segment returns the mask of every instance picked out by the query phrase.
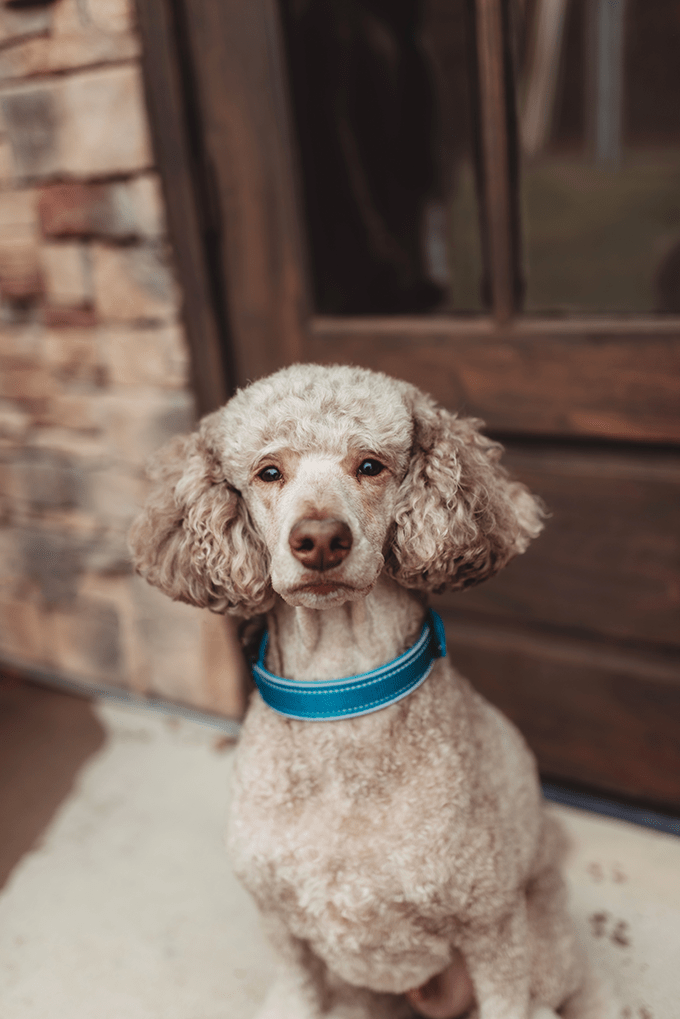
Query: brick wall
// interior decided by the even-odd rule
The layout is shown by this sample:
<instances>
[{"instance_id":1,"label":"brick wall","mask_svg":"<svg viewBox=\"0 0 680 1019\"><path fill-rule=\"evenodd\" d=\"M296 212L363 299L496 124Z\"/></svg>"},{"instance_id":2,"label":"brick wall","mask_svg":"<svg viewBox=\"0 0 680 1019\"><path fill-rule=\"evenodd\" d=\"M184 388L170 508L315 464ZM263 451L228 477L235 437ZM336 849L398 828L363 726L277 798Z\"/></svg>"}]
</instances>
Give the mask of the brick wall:
<instances>
[{"instance_id":1,"label":"brick wall","mask_svg":"<svg viewBox=\"0 0 680 1019\"><path fill-rule=\"evenodd\" d=\"M129 521L144 495L144 461L170 434L191 428L195 410L188 382L188 355L180 319L180 296L166 232L162 195L151 148L139 67L140 47L131 0L64 0L28 5L0 0L0 659L93 684L120 686L237 715L240 708L239 662L232 635L219 617L170 602L131 573L125 539Z\"/></svg>"}]
</instances>

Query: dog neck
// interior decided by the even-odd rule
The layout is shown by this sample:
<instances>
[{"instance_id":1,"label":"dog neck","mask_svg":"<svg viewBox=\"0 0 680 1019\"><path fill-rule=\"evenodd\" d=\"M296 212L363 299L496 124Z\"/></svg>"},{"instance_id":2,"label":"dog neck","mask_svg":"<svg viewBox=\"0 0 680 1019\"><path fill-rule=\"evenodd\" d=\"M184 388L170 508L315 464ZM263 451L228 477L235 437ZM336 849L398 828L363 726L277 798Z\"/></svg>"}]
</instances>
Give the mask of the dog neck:
<instances>
[{"instance_id":1,"label":"dog neck","mask_svg":"<svg viewBox=\"0 0 680 1019\"><path fill-rule=\"evenodd\" d=\"M269 642L266 667L283 677L303 681L322 681L360 674L378 667L392 660L414 643L423 624L426 608L421 596L400 586L386 576L381 576L366 598L323 610L290 606L280 598L268 615Z\"/></svg>"}]
</instances>

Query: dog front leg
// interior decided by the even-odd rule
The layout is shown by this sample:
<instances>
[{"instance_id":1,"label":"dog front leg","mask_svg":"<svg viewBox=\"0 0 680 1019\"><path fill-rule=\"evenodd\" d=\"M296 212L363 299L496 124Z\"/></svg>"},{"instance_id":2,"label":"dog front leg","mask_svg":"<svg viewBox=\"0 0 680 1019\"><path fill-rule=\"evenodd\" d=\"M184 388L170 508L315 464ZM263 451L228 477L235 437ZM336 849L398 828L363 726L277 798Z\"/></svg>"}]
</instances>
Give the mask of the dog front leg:
<instances>
[{"instance_id":1,"label":"dog front leg","mask_svg":"<svg viewBox=\"0 0 680 1019\"><path fill-rule=\"evenodd\" d=\"M279 915L275 913L261 913L263 928L278 957L279 962L275 980L268 992L260 1011L256 1015L256 1019L323 1019L325 1003L325 966L312 951L307 943L292 935Z\"/></svg>"},{"instance_id":2,"label":"dog front leg","mask_svg":"<svg viewBox=\"0 0 680 1019\"><path fill-rule=\"evenodd\" d=\"M377 993L354 987L338 979L330 979L318 982L318 976L284 963L255 1019L414 1019L414 1014L404 996Z\"/></svg>"},{"instance_id":3,"label":"dog front leg","mask_svg":"<svg viewBox=\"0 0 680 1019\"><path fill-rule=\"evenodd\" d=\"M318 996L309 974L301 968L292 966L287 962L281 964L274 982L269 991L261 1008L256 1015L256 1019L321 1019L322 1013Z\"/></svg>"},{"instance_id":4,"label":"dog front leg","mask_svg":"<svg viewBox=\"0 0 680 1019\"><path fill-rule=\"evenodd\" d=\"M487 927L471 926L460 945L474 987L479 1019L534 1019L530 999L530 959L529 936L526 902L524 896L500 922Z\"/></svg>"},{"instance_id":5,"label":"dog front leg","mask_svg":"<svg viewBox=\"0 0 680 1019\"><path fill-rule=\"evenodd\" d=\"M307 944L291 935L277 916L263 916L265 929L279 955L280 963L277 977L255 1019L413 1019L414 1013L403 995L380 993L351 985L329 969Z\"/></svg>"},{"instance_id":6,"label":"dog front leg","mask_svg":"<svg viewBox=\"0 0 680 1019\"><path fill-rule=\"evenodd\" d=\"M406 992L406 998L417 1013L425 1019L457 1019L468 1014L474 1005L474 989L463 957L459 950L454 949L452 961L447 969L436 975L419 987Z\"/></svg>"}]
</instances>

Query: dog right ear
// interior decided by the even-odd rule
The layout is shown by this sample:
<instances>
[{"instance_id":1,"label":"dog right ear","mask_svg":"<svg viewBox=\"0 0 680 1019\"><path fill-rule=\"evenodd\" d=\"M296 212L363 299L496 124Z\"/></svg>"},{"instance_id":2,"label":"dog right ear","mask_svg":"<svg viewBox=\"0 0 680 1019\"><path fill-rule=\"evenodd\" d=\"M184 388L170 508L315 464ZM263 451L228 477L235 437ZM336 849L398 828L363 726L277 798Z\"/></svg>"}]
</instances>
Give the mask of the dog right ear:
<instances>
[{"instance_id":1,"label":"dog right ear","mask_svg":"<svg viewBox=\"0 0 680 1019\"><path fill-rule=\"evenodd\" d=\"M216 455L208 447L205 424L200 431L187 436L177 436L156 455L149 470L152 488L143 511L131 526L129 542L134 564L138 573L173 599L215 611L250 616L265 611L272 597L266 548L256 531L239 492L230 485Z\"/></svg>"}]
</instances>

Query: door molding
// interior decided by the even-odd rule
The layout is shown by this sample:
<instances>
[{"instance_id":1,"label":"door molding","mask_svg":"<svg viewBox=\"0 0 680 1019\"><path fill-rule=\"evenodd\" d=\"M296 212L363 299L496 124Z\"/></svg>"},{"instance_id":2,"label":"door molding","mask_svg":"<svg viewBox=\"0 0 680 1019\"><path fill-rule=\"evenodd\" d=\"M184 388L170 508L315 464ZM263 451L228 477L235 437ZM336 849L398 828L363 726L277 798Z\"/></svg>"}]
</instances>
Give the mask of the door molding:
<instances>
[{"instance_id":1,"label":"door molding","mask_svg":"<svg viewBox=\"0 0 680 1019\"><path fill-rule=\"evenodd\" d=\"M505 0L470 0L486 40L479 53L480 100L487 122L482 136L485 238L489 268L495 274L489 316L335 318L313 315L293 133L277 0L144 0L140 7L149 103L180 275L185 288L185 310L201 410L216 406L236 387L296 360L357 363L409 379L451 409L483 418L491 432L506 443L511 470L553 501L550 529L529 553L479 590L443 601L453 651L473 683L512 716L527 735L545 773L664 803L680 798L680 675L678 645L662 633L627 624L616 598L645 598L648 613L660 605L666 614L680 587L677 534L677 501L664 494L680 477L680 317L622 316L533 318L517 314L515 304L521 274L513 174L513 115L506 91ZM571 443L573 481L550 457ZM190 136L185 89L192 89L189 106L200 114L200 139ZM585 458L595 449L608 463L599 476L593 460L579 473L577 452ZM652 457L668 460L669 477L649 478ZM178 31L190 74L178 75ZM213 274L216 257L221 265L217 287ZM649 549L647 571L637 568ZM502 185L497 154L507 171ZM606 610L588 612L600 600Z\"/></svg>"}]
</instances>

